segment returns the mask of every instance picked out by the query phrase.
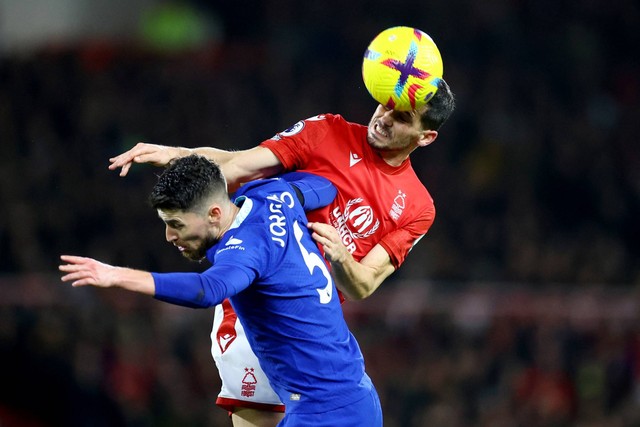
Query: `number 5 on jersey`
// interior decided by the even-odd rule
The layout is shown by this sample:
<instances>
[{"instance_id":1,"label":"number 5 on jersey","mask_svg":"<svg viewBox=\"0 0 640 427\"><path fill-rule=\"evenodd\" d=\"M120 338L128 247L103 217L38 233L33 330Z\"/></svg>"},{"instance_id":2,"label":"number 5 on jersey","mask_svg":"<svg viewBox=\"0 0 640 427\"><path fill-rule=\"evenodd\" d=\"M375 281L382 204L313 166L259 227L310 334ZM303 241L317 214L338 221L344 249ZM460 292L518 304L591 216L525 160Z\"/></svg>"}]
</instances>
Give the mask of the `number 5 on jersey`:
<instances>
[{"instance_id":1,"label":"number 5 on jersey","mask_svg":"<svg viewBox=\"0 0 640 427\"><path fill-rule=\"evenodd\" d=\"M320 288L316 289L319 295L321 305L322 304L326 304L331 301L333 290L333 284L331 276L324 261L317 253L308 251L304 246L301 240L303 235L303 231L296 220L293 225L295 237L306 265L311 275L315 268L319 268L326 280L327 284L324 288Z\"/></svg>"}]
</instances>

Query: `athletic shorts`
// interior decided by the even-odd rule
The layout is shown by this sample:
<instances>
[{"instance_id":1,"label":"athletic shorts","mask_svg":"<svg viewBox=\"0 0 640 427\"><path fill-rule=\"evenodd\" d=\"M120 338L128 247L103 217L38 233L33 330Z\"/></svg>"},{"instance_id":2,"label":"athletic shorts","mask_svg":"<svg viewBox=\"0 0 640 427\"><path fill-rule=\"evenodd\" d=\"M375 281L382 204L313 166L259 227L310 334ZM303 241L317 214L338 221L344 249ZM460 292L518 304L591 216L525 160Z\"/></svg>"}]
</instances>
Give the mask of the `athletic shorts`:
<instances>
[{"instance_id":1,"label":"athletic shorts","mask_svg":"<svg viewBox=\"0 0 640 427\"><path fill-rule=\"evenodd\" d=\"M367 396L359 400L344 407L320 413L286 413L284 418L278 425L278 427L334 427L338 426L343 427L383 427L383 418L380 400L375 388L372 383L370 392Z\"/></svg>"},{"instance_id":2,"label":"athletic shorts","mask_svg":"<svg viewBox=\"0 0 640 427\"><path fill-rule=\"evenodd\" d=\"M228 411L232 411L234 407L250 408L276 412L284 412L285 408L277 395L271 387L268 379L262 370L257 359L248 342L242 326L228 299L215 307L214 320L211 334L212 346L211 351L222 382L221 390L216 401L217 405Z\"/></svg>"}]
</instances>

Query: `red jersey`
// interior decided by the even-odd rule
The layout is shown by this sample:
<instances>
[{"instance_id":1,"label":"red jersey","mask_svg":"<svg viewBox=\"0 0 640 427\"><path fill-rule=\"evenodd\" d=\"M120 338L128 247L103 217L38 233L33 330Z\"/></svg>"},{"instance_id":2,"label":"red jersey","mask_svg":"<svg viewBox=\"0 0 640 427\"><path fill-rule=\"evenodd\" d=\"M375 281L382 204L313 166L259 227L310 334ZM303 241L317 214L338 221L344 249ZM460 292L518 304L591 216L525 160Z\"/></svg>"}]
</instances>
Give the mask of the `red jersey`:
<instances>
[{"instance_id":1,"label":"red jersey","mask_svg":"<svg viewBox=\"0 0 640 427\"><path fill-rule=\"evenodd\" d=\"M298 170L316 174L331 180L339 191L335 200L327 207L308 213L309 221L329 223L337 229L345 245L356 260L360 260L377 244L381 244L389 254L392 263L396 269L403 263L409 251L427 232L435 218L435 208L431 196L416 175L408 159L398 167L389 166L367 142L367 127L347 121L339 115L324 114L300 122L260 144L275 154L287 170Z\"/></svg>"}]
</instances>

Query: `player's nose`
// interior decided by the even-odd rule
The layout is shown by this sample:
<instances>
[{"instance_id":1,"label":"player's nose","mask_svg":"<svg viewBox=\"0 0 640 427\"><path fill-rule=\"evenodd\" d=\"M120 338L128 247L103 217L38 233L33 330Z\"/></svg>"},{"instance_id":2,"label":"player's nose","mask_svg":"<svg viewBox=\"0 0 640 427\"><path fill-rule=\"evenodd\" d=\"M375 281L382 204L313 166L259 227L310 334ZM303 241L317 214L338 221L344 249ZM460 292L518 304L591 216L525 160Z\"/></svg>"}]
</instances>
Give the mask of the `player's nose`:
<instances>
[{"instance_id":1,"label":"player's nose","mask_svg":"<svg viewBox=\"0 0 640 427\"><path fill-rule=\"evenodd\" d=\"M393 118L394 110L390 109L389 109L385 111L381 117L382 122L386 125L389 126L393 123Z\"/></svg>"},{"instance_id":2,"label":"player's nose","mask_svg":"<svg viewBox=\"0 0 640 427\"><path fill-rule=\"evenodd\" d=\"M170 243L176 240L177 240L177 235L174 230L173 230L168 226L166 226L165 231L165 237L168 243L169 241Z\"/></svg>"}]
</instances>

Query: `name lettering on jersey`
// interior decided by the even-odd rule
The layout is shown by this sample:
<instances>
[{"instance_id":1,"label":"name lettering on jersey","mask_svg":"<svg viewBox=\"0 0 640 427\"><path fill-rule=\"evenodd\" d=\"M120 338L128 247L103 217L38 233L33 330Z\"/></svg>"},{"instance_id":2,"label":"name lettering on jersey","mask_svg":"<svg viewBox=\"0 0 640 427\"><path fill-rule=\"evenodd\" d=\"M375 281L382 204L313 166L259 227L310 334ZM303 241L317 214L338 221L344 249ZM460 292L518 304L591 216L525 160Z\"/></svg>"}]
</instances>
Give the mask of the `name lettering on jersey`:
<instances>
[{"instance_id":1,"label":"name lettering on jersey","mask_svg":"<svg viewBox=\"0 0 640 427\"><path fill-rule=\"evenodd\" d=\"M273 214L268 217L270 222L269 227L271 235L271 239L282 247L286 246L284 238L287 234L286 225L286 218L282 211L283 206L294 207L295 201L290 192L284 192L278 195L274 194L267 196L266 199L270 201L269 206L269 211Z\"/></svg>"},{"instance_id":2,"label":"name lettering on jersey","mask_svg":"<svg viewBox=\"0 0 640 427\"><path fill-rule=\"evenodd\" d=\"M394 201L389 213L392 219L397 221L403 213L405 206L405 200L407 194L398 189L398 195L394 199Z\"/></svg>"},{"instance_id":3,"label":"name lettering on jersey","mask_svg":"<svg viewBox=\"0 0 640 427\"><path fill-rule=\"evenodd\" d=\"M343 243L351 254L356 250L355 240L365 238L375 233L380 225L380 221L374 217L373 209L368 205L362 205L363 198L356 198L348 201L343 212L338 205L331 213L331 223L338 231Z\"/></svg>"}]
</instances>

